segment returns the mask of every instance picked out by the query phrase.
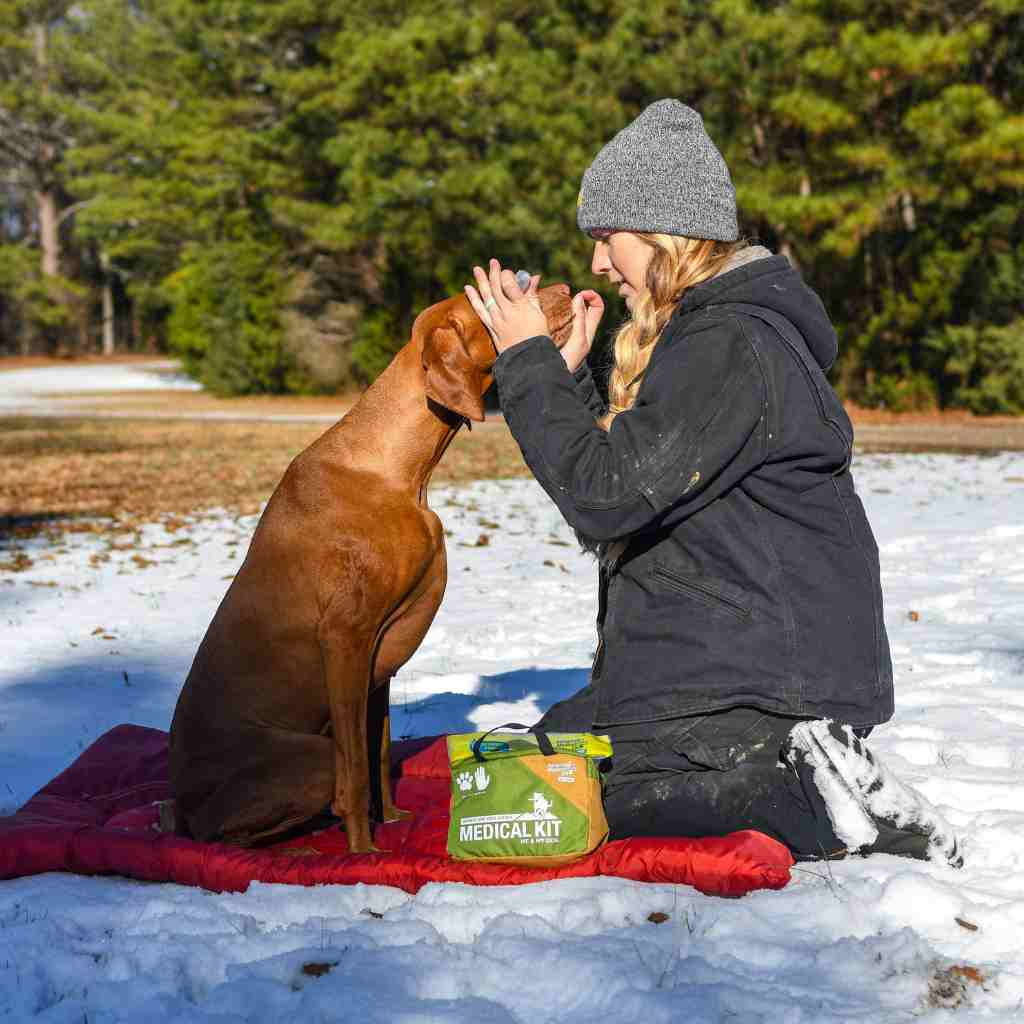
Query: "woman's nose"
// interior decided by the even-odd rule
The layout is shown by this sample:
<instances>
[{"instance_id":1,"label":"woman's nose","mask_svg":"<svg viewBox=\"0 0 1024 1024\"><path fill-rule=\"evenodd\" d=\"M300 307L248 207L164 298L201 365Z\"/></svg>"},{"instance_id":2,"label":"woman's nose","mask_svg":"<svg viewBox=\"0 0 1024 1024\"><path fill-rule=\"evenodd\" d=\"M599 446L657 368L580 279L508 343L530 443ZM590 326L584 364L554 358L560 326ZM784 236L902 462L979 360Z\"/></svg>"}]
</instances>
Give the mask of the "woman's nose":
<instances>
[{"instance_id":1,"label":"woman's nose","mask_svg":"<svg viewBox=\"0 0 1024 1024\"><path fill-rule=\"evenodd\" d=\"M595 242L591 268L593 273L599 275L607 274L610 271L611 267L607 252L607 244L599 240Z\"/></svg>"}]
</instances>

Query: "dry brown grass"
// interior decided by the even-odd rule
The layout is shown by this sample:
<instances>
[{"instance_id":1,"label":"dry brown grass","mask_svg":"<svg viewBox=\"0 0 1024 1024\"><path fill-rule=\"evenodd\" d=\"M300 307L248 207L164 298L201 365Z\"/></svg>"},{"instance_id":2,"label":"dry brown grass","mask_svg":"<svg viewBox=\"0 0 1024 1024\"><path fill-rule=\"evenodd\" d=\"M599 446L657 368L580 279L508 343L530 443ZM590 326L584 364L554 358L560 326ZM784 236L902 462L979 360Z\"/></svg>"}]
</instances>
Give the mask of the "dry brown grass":
<instances>
[{"instance_id":1,"label":"dry brown grass","mask_svg":"<svg viewBox=\"0 0 1024 1024\"><path fill-rule=\"evenodd\" d=\"M61 407L61 417L0 417L0 537L45 531L56 537L68 530L91 529L87 521L98 516L114 522L113 529L132 528L142 522L199 514L217 507L239 515L256 512L273 490L291 459L345 412L359 396L349 395L315 398L264 396L226 400L198 392L153 391L136 393L67 396L62 403L51 396L49 403ZM983 451L1024 449L1024 418L979 419L965 414L885 415L851 407L861 451L934 450ZM461 432L435 473L435 483L530 475L504 423L498 418ZM297 417L307 422L258 421L266 417ZM87 418L87 409L113 419ZM224 419L169 418L213 415Z\"/></svg>"},{"instance_id":2,"label":"dry brown grass","mask_svg":"<svg viewBox=\"0 0 1024 1024\"><path fill-rule=\"evenodd\" d=\"M952 965L945 967L936 967L929 981L928 993L925 1002L928 1008L952 1010L972 1005L974 996L978 990L988 991L990 979L978 968L971 965Z\"/></svg>"},{"instance_id":3,"label":"dry brown grass","mask_svg":"<svg viewBox=\"0 0 1024 1024\"><path fill-rule=\"evenodd\" d=\"M214 413L227 420L279 416L314 417L332 421L342 416L358 400L358 393L329 396L262 395L221 398L202 391L191 391L180 389L152 390L117 392L92 391L88 392L48 393L45 401L66 411L69 417L83 412L140 414L147 417L158 416L184 417L195 414Z\"/></svg>"},{"instance_id":4,"label":"dry brown grass","mask_svg":"<svg viewBox=\"0 0 1024 1024\"><path fill-rule=\"evenodd\" d=\"M110 517L129 529L140 522L198 514L216 507L238 514L255 513L272 492L291 459L328 427L322 423L280 423L165 420L17 418L0 419L0 533L23 535L37 531L60 532L89 517ZM503 423L491 421L460 433L435 472L433 482L460 483L476 479L529 475L517 447Z\"/></svg>"}]
</instances>

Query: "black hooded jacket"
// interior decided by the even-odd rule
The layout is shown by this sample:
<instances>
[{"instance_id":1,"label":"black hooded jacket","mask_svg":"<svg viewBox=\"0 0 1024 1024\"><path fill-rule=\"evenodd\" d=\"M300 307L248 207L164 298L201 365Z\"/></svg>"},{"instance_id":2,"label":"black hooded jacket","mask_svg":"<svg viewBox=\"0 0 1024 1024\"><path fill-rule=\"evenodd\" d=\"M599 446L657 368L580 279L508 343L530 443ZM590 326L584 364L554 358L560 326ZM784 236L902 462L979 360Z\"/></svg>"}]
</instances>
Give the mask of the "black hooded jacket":
<instances>
[{"instance_id":1,"label":"black hooded jacket","mask_svg":"<svg viewBox=\"0 0 1024 1024\"><path fill-rule=\"evenodd\" d=\"M598 695L595 729L657 721L741 705L781 714L832 718L858 727L879 724L893 713L892 670L883 616L877 547L850 475L852 426L824 374L837 355L836 335L821 302L784 257L774 255L725 272L687 292L656 345L632 409L618 415L607 432L595 424L593 386L586 373L570 375L549 337L534 337L500 354L494 368L503 412L531 470L574 529L597 542L621 541L618 557L602 562L598 649L592 679Z\"/></svg>"}]
</instances>

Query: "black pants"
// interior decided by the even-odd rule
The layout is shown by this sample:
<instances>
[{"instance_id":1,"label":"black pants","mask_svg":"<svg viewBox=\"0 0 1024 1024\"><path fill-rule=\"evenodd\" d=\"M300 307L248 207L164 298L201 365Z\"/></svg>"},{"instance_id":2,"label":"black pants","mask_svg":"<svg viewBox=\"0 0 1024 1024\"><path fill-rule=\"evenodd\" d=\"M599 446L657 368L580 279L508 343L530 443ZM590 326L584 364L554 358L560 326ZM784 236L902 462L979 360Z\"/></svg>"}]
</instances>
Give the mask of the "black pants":
<instances>
[{"instance_id":1,"label":"black pants","mask_svg":"<svg viewBox=\"0 0 1024 1024\"><path fill-rule=\"evenodd\" d=\"M827 857L839 852L844 844L835 836L824 804L806 767L797 770L779 764L780 749L797 719L773 715L755 709L741 708L610 730L613 747L612 766L605 776L604 802L612 839L634 836L692 836L722 835L742 829L756 829L777 839L801 859ZM547 731L591 731L596 697L590 686L550 708L537 725Z\"/></svg>"}]
</instances>

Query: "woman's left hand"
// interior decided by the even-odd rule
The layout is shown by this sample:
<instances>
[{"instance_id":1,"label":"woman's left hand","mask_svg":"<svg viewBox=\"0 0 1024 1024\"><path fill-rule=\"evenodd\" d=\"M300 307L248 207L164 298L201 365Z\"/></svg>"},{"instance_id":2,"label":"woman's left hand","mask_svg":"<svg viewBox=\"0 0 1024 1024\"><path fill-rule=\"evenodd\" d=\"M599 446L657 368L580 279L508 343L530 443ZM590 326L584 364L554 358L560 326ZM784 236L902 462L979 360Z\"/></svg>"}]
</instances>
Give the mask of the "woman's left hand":
<instances>
[{"instance_id":1,"label":"woman's left hand","mask_svg":"<svg viewBox=\"0 0 1024 1024\"><path fill-rule=\"evenodd\" d=\"M547 318L541 309L537 294L539 275L533 276L525 292L520 288L513 271L502 268L497 259L490 259L488 273L478 266L473 271L477 284L464 286L471 304L490 334L496 350L499 354L509 348L531 337L550 334Z\"/></svg>"},{"instance_id":2,"label":"woman's left hand","mask_svg":"<svg viewBox=\"0 0 1024 1024\"><path fill-rule=\"evenodd\" d=\"M600 295L595 290L587 289L573 296L572 305L573 319L570 337L560 349L563 358L570 372L575 372L587 357L590 351L604 311L604 303Z\"/></svg>"}]
</instances>

